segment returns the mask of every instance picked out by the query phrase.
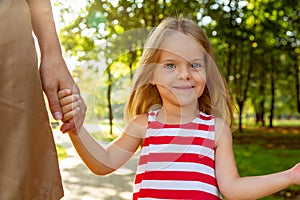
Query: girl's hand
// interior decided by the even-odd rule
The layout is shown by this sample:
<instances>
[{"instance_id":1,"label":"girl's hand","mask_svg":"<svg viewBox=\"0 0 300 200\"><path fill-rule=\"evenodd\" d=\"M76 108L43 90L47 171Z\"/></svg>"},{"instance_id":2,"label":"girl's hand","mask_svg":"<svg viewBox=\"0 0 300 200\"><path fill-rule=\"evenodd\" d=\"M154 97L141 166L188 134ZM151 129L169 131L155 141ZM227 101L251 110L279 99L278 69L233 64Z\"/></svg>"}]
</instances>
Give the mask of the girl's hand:
<instances>
[{"instance_id":1,"label":"girl's hand","mask_svg":"<svg viewBox=\"0 0 300 200\"><path fill-rule=\"evenodd\" d=\"M59 90L58 95L59 101L62 108L62 115L63 113L62 121L65 122L69 121L77 117L81 117L82 116L81 112L82 110L81 107L84 108L86 107L84 102L78 94L72 94L71 90L67 89L65 89L60 91ZM64 133L67 131L65 130L60 130ZM72 130L72 132L76 131L77 130ZM84 114L85 112L85 110L83 110Z\"/></svg>"}]
</instances>

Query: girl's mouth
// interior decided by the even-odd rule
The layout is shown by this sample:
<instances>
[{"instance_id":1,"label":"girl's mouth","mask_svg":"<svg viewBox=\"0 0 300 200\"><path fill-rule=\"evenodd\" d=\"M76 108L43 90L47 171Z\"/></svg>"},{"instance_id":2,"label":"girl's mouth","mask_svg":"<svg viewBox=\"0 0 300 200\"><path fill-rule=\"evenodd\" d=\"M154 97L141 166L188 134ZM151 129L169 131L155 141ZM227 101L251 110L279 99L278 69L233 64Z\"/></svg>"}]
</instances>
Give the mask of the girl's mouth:
<instances>
[{"instance_id":1,"label":"girl's mouth","mask_svg":"<svg viewBox=\"0 0 300 200\"><path fill-rule=\"evenodd\" d=\"M176 87L172 87L175 89L181 91L188 91L194 89L194 86L174 86Z\"/></svg>"}]
</instances>

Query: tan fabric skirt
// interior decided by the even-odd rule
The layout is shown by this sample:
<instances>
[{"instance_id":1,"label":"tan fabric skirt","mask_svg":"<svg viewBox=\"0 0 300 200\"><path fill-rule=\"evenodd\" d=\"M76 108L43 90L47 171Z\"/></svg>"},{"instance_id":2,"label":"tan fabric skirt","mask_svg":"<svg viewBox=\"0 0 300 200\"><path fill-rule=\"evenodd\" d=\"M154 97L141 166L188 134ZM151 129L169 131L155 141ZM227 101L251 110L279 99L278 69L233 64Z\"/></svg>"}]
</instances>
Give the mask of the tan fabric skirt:
<instances>
[{"instance_id":1,"label":"tan fabric skirt","mask_svg":"<svg viewBox=\"0 0 300 200\"><path fill-rule=\"evenodd\" d=\"M35 199L48 200L53 200L60 199L63 195L61 179L59 170L56 150L51 129L49 125L49 120L45 105L40 78L38 70L36 52L32 35L32 29L29 9L26 0L1 0L0 3L0 143L0 200L31 200Z\"/></svg>"}]
</instances>

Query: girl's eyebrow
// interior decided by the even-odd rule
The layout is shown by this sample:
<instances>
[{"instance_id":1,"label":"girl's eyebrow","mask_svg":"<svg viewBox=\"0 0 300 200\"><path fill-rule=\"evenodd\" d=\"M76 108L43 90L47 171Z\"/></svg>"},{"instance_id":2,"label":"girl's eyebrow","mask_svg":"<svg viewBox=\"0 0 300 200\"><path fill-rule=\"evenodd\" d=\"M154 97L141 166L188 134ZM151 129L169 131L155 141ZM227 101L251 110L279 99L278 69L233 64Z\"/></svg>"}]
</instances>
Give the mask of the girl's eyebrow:
<instances>
[{"instance_id":1,"label":"girl's eyebrow","mask_svg":"<svg viewBox=\"0 0 300 200\"><path fill-rule=\"evenodd\" d=\"M159 61L161 62L175 62L175 59L163 59L161 60Z\"/></svg>"},{"instance_id":2,"label":"girl's eyebrow","mask_svg":"<svg viewBox=\"0 0 300 200\"><path fill-rule=\"evenodd\" d=\"M167 54L166 55L160 56L161 57L157 60L160 62L175 62L179 60L183 60L182 59L186 61L187 62L191 63L200 62L200 63L205 62L205 59L203 55L195 55L191 57L187 56L186 58L178 54L179 55L170 54L172 55Z\"/></svg>"},{"instance_id":3,"label":"girl's eyebrow","mask_svg":"<svg viewBox=\"0 0 300 200\"><path fill-rule=\"evenodd\" d=\"M159 59L159 62L176 62L176 59L168 57L165 57L167 58Z\"/></svg>"},{"instance_id":4,"label":"girl's eyebrow","mask_svg":"<svg viewBox=\"0 0 300 200\"><path fill-rule=\"evenodd\" d=\"M206 61L202 58L196 58L194 59L188 59L190 60L185 59L186 61L187 62L192 64L193 63L203 63ZM162 59L157 62L164 63L173 63L177 62L177 60L173 58L164 58L166 59Z\"/></svg>"},{"instance_id":5,"label":"girl's eyebrow","mask_svg":"<svg viewBox=\"0 0 300 200\"><path fill-rule=\"evenodd\" d=\"M197 58L193 59L189 59L191 60L188 62L192 63L194 63L197 62L195 63L200 62L204 62L205 59L203 58Z\"/></svg>"}]
</instances>

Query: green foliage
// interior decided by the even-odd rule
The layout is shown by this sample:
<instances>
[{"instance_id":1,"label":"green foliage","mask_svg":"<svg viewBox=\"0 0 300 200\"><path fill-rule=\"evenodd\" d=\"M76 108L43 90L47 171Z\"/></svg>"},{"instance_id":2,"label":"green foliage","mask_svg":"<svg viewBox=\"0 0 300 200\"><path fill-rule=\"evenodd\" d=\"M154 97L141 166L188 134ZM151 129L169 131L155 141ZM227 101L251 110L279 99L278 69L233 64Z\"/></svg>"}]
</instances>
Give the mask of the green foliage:
<instances>
[{"instance_id":1,"label":"green foliage","mask_svg":"<svg viewBox=\"0 0 300 200\"><path fill-rule=\"evenodd\" d=\"M121 117L120 113L124 104L128 88L142 51L146 36L151 28L157 26L162 19L169 16L184 15L198 22L205 30L212 42L220 68L230 86L239 112L240 126L242 126L242 115L249 114L255 114L259 121L263 121L271 115L271 119L275 116L281 114L295 114L300 107L300 90L298 85L300 81L299 63L300 58L299 35L300 1L280 0L217 1L195 0L190 1L175 0L123 1L101 0L93 1L85 0L88 2L73 21L61 29L60 36L63 45L68 55L76 57L81 62L76 68L76 76L80 82L80 87L85 88L93 100L95 118L107 118L110 111L108 105L112 105L113 112L116 117ZM89 67L82 67L82 63L92 61L105 63L104 68L111 66L110 71L106 71L98 77L94 77L99 67L95 64L89 64ZM112 88L112 93L119 98L106 98L108 88ZM101 82L99 87L89 81L87 75ZM70 13L73 9L65 8L62 13ZM243 113L252 110L256 113ZM121 95L123 87L127 89Z\"/></svg>"},{"instance_id":2,"label":"green foliage","mask_svg":"<svg viewBox=\"0 0 300 200\"><path fill-rule=\"evenodd\" d=\"M91 11L88 16L88 20L87 20L89 27L94 28L97 30L99 30L99 25L103 24L106 25L107 21L106 17L99 11L95 10L93 11ZM103 28L105 29L105 25Z\"/></svg>"}]
</instances>

